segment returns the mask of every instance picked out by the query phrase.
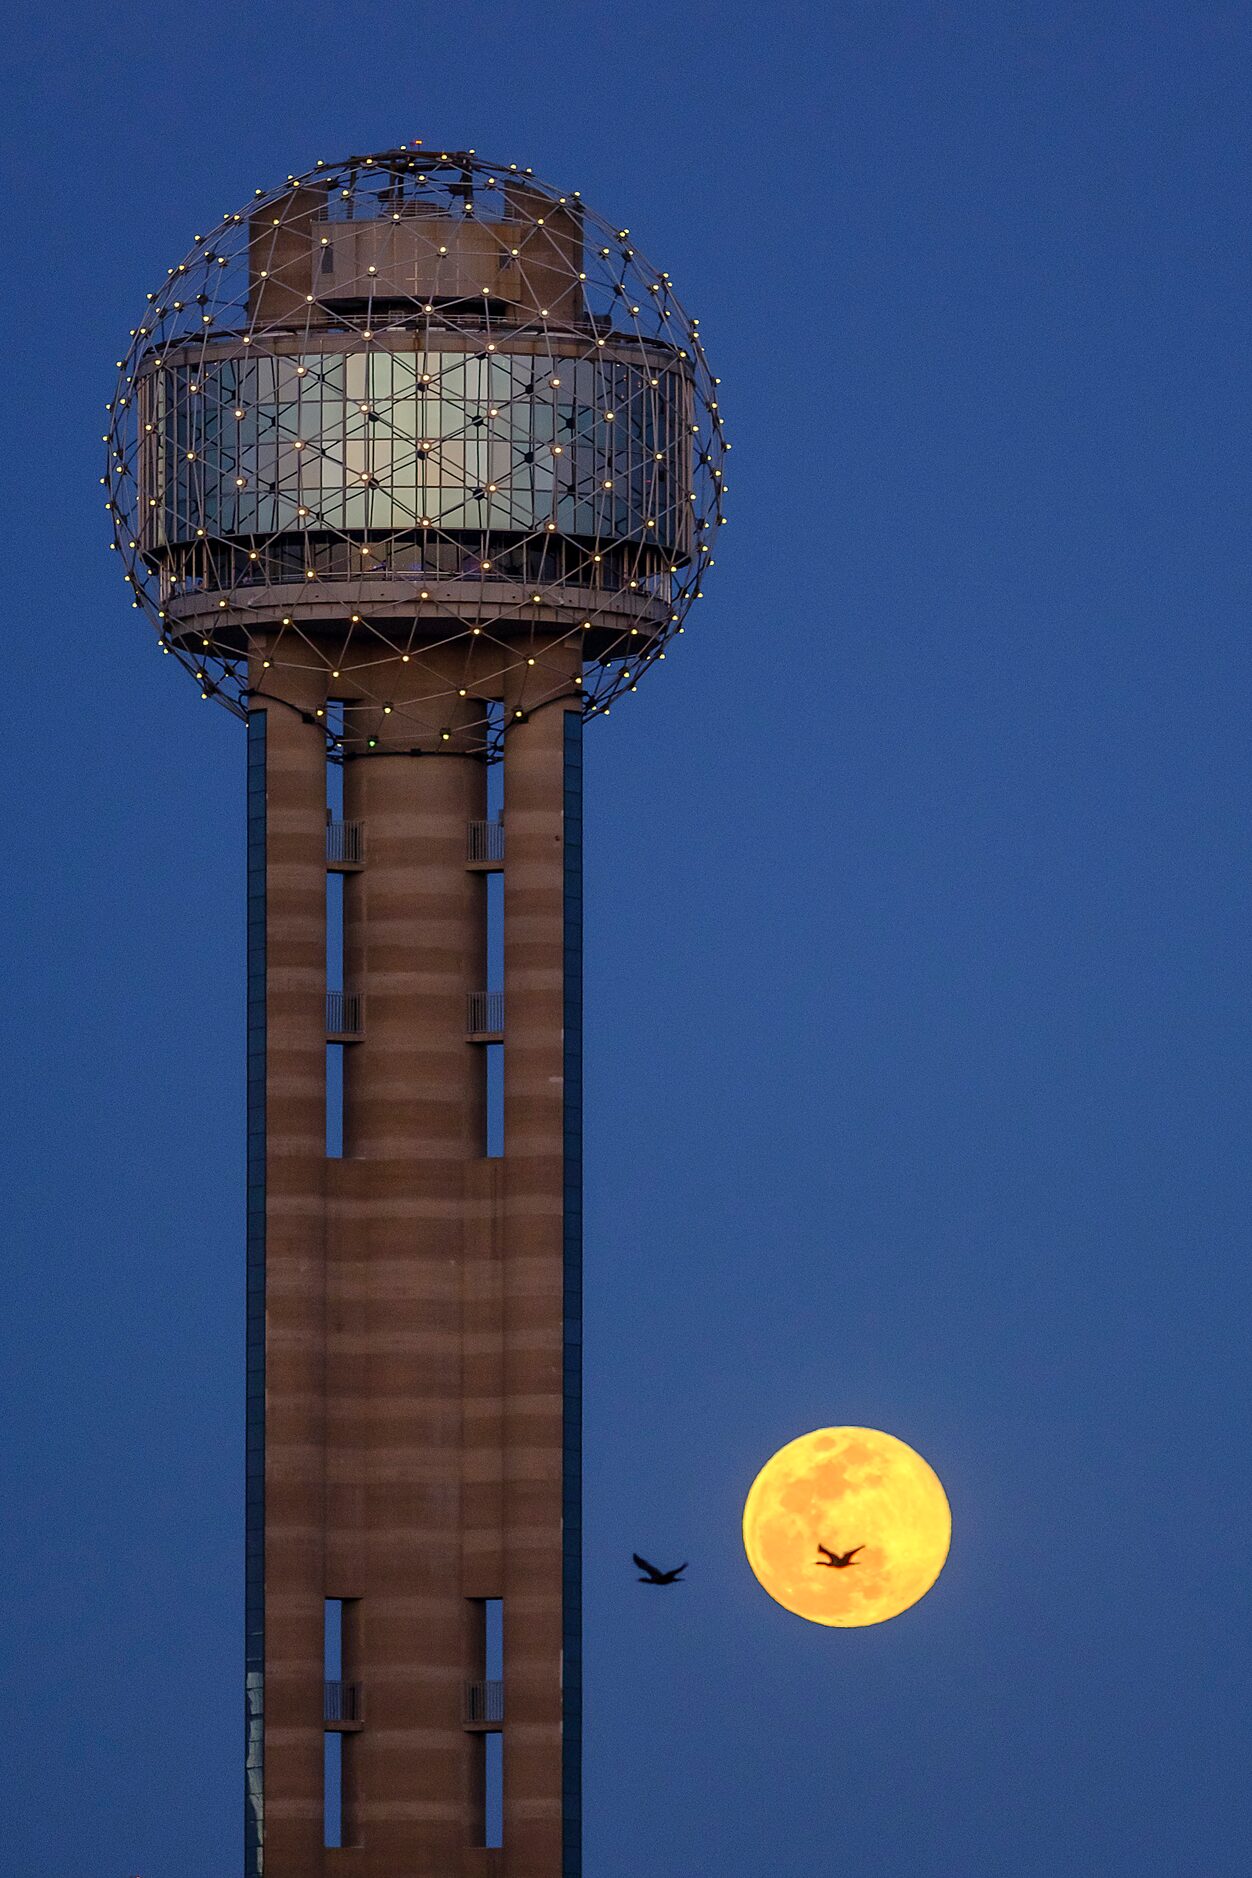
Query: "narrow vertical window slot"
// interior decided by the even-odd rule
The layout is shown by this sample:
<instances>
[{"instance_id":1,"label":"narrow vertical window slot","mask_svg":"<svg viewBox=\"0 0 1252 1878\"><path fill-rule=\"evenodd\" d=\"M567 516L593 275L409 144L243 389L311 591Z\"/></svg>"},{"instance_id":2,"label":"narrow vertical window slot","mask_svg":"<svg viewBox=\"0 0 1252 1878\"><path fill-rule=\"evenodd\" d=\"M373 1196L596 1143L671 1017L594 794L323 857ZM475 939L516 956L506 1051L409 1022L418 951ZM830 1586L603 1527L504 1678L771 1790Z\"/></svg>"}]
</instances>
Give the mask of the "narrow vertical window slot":
<instances>
[{"instance_id":1,"label":"narrow vertical window slot","mask_svg":"<svg viewBox=\"0 0 1252 1878\"><path fill-rule=\"evenodd\" d=\"M501 1684L504 1676L503 1639L503 1599L495 1598L483 1600L483 1673L487 1682Z\"/></svg>"},{"instance_id":2,"label":"narrow vertical window slot","mask_svg":"<svg viewBox=\"0 0 1252 1878\"><path fill-rule=\"evenodd\" d=\"M503 926L504 904L504 877L500 871L487 874L486 885L486 916L487 988L490 993L503 991L504 967Z\"/></svg>"},{"instance_id":3,"label":"narrow vertical window slot","mask_svg":"<svg viewBox=\"0 0 1252 1878\"><path fill-rule=\"evenodd\" d=\"M474 1843L484 1848L499 1848L503 1842L503 1794L504 1652L502 1599L472 1599L469 1610L465 1715L467 1726L473 1730L471 1756L471 1809Z\"/></svg>"},{"instance_id":4,"label":"narrow vertical window slot","mask_svg":"<svg viewBox=\"0 0 1252 1878\"><path fill-rule=\"evenodd\" d=\"M483 1600L483 1655L485 1714L489 1721L500 1721L503 1717L504 1640L503 1635L503 1600L495 1598ZM484 1823L483 1844L490 1849L503 1845L503 1734L498 1727L484 1735L483 1801Z\"/></svg>"},{"instance_id":5,"label":"narrow vertical window slot","mask_svg":"<svg viewBox=\"0 0 1252 1878\"><path fill-rule=\"evenodd\" d=\"M502 813L504 796L502 761L488 763L486 783L487 797L486 802L488 818L495 819ZM499 744L503 728L503 705L500 701L490 700L485 702L489 742Z\"/></svg>"},{"instance_id":6,"label":"narrow vertical window slot","mask_svg":"<svg viewBox=\"0 0 1252 1878\"><path fill-rule=\"evenodd\" d=\"M484 1048L486 1083L486 1136L485 1153L488 1158L501 1158L504 1152L503 1127L504 1094L503 1083L503 1045L489 1044Z\"/></svg>"},{"instance_id":7,"label":"narrow vertical window slot","mask_svg":"<svg viewBox=\"0 0 1252 1878\"><path fill-rule=\"evenodd\" d=\"M338 1849L343 1845L342 1818L342 1775L344 1736L335 1730L324 1733L324 1769L323 1843L325 1848Z\"/></svg>"},{"instance_id":8,"label":"narrow vertical window slot","mask_svg":"<svg viewBox=\"0 0 1252 1878\"><path fill-rule=\"evenodd\" d=\"M341 872L328 871L326 877L326 989L329 994L344 992L344 923L345 877ZM344 1043L328 1042L326 1046L326 1107L325 1152L329 1158L341 1158L344 1150Z\"/></svg>"},{"instance_id":9,"label":"narrow vertical window slot","mask_svg":"<svg viewBox=\"0 0 1252 1878\"><path fill-rule=\"evenodd\" d=\"M339 872L327 872L326 910L327 946L326 967L327 991L341 992L345 989L344 980L344 875Z\"/></svg>"},{"instance_id":10,"label":"narrow vertical window slot","mask_svg":"<svg viewBox=\"0 0 1252 1878\"><path fill-rule=\"evenodd\" d=\"M328 749L327 766L327 806L331 820L342 820L344 811L344 770L342 760ZM343 700L328 700L326 708L326 723L329 738L341 742L344 735L345 725L345 708Z\"/></svg>"},{"instance_id":11,"label":"narrow vertical window slot","mask_svg":"<svg viewBox=\"0 0 1252 1878\"><path fill-rule=\"evenodd\" d=\"M504 1152L504 1087L503 1044L485 1046L485 1154L492 1159L502 1157ZM486 921L487 989L502 996L504 985L504 875L493 871L486 878ZM486 807L488 822L500 822L503 815L504 789L503 762L488 764L486 779ZM504 707L494 702L487 707L495 728L502 729Z\"/></svg>"},{"instance_id":12,"label":"narrow vertical window slot","mask_svg":"<svg viewBox=\"0 0 1252 1878\"><path fill-rule=\"evenodd\" d=\"M324 1677L327 1682L336 1683L343 1679L343 1600L338 1598L327 1598L324 1602Z\"/></svg>"},{"instance_id":13,"label":"narrow vertical window slot","mask_svg":"<svg viewBox=\"0 0 1252 1878\"><path fill-rule=\"evenodd\" d=\"M503 939L504 883L503 873L493 872L486 876L486 923L487 991L502 999L504 982L504 943ZM485 1095L486 1135L485 1151L488 1157L501 1157L504 1151L503 1044L487 1044L485 1048L486 1091Z\"/></svg>"},{"instance_id":14,"label":"narrow vertical window slot","mask_svg":"<svg viewBox=\"0 0 1252 1878\"><path fill-rule=\"evenodd\" d=\"M340 1848L343 1843L343 1734L328 1729L324 1734L323 1843L326 1848ZM324 1717L337 1709L336 1692L341 1689L343 1676L342 1631L343 1602L339 1599L326 1599L324 1603L324 1680L325 1686Z\"/></svg>"},{"instance_id":15,"label":"narrow vertical window slot","mask_svg":"<svg viewBox=\"0 0 1252 1878\"><path fill-rule=\"evenodd\" d=\"M326 1138L325 1153L328 1158L342 1158L344 1137L343 1124L344 1098L344 1044L328 1043L326 1047Z\"/></svg>"},{"instance_id":16,"label":"narrow vertical window slot","mask_svg":"<svg viewBox=\"0 0 1252 1878\"><path fill-rule=\"evenodd\" d=\"M326 878L326 988L328 993L344 992L344 920L345 876L328 868ZM327 1042L325 1071L326 1101L325 1152L328 1158L342 1158L344 1133L344 1045ZM333 760L328 751L326 766L326 817L328 829L328 860L332 850L329 833L332 824L343 822L344 776L342 761ZM344 726L344 704L332 699L327 705L327 728L331 738L342 738Z\"/></svg>"},{"instance_id":17,"label":"narrow vertical window slot","mask_svg":"<svg viewBox=\"0 0 1252 1878\"><path fill-rule=\"evenodd\" d=\"M485 1761L484 1774L484 1845L488 1848L499 1848L503 1846L503 1733L496 1731L483 1735Z\"/></svg>"}]
</instances>

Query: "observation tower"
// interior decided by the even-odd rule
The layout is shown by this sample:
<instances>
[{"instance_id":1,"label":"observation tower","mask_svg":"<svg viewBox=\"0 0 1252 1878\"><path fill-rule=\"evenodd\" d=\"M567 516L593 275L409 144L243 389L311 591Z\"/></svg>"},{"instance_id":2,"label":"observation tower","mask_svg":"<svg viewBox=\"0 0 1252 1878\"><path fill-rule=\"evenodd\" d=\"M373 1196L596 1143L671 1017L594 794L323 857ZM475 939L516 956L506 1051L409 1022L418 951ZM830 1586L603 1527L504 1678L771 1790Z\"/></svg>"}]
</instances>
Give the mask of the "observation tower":
<instances>
[{"instance_id":1,"label":"observation tower","mask_svg":"<svg viewBox=\"0 0 1252 1878\"><path fill-rule=\"evenodd\" d=\"M247 1464L245 1868L248 1878L579 1878L580 1854L582 728L659 661L700 593L722 519L724 431L697 326L622 228L516 167L411 145L314 167L224 218L148 296L111 401L106 493L121 570L165 653L247 723Z\"/></svg>"}]
</instances>

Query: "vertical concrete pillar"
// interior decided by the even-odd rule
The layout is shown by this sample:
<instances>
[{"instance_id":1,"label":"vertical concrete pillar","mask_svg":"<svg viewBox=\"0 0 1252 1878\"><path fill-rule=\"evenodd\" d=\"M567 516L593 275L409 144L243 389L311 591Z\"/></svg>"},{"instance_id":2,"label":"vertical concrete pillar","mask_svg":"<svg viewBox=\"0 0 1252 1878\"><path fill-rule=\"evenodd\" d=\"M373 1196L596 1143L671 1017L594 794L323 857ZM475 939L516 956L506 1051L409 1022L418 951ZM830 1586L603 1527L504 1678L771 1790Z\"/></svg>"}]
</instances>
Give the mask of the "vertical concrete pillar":
<instances>
[{"instance_id":1,"label":"vertical concrete pillar","mask_svg":"<svg viewBox=\"0 0 1252 1878\"><path fill-rule=\"evenodd\" d=\"M555 1878L562 1870L563 1394L564 956L565 934L563 793L566 709L558 704L508 724L505 753L506 862L505 871L504 1365L505 1669L505 1841L509 1878Z\"/></svg>"},{"instance_id":2,"label":"vertical concrete pillar","mask_svg":"<svg viewBox=\"0 0 1252 1878\"><path fill-rule=\"evenodd\" d=\"M481 1047L467 1042L467 998L486 984L485 882L467 868L468 824L485 812L485 768L480 757L441 751L376 753L348 762L344 814L363 825L364 868L346 882L345 986L363 997L364 1038L345 1051L344 1158L328 1165L328 1548L337 1576L356 1599L355 1673L363 1685L365 1725L349 1746L349 1812L360 1846L352 1864L369 1878L449 1878L469 1841L475 1743L461 1727L465 1668L465 1600L462 1581L463 1333L467 1174L483 1155L485 1074Z\"/></svg>"},{"instance_id":3,"label":"vertical concrete pillar","mask_svg":"<svg viewBox=\"0 0 1252 1878\"><path fill-rule=\"evenodd\" d=\"M353 1158L460 1162L483 1151L484 1099L482 1052L466 1045L467 996L485 986L485 881L466 867L468 824L485 814L485 768L481 759L466 755L375 755L348 763L345 779L345 814L363 825L366 859L362 872L346 877L345 985L364 995L364 1040L348 1049L345 1067L345 1152Z\"/></svg>"},{"instance_id":4,"label":"vertical concrete pillar","mask_svg":"<svg viewBox=\"0 0 1252 1878\"><path fill-rule=\"evenodd\" d=\"M325 1328L324 1146L325 1138L325 760L323 731L291 708L272 703L266 712L266 1147L265 1782L265 1871L281 1878L301 1878L321 1871L323 1811L323 1615Z\"/></svg>"}]
</instances>

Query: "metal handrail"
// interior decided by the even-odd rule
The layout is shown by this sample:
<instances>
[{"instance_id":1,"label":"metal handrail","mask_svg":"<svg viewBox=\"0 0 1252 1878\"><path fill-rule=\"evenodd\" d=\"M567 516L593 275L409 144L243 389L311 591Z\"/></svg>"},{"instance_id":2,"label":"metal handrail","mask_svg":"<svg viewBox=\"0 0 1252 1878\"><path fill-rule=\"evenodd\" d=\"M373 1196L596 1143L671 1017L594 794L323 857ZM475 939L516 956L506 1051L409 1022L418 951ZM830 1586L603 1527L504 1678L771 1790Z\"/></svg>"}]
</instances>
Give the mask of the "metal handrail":
<instances>
[{"instance_id":1,"label":"metal handrail","mask_svg":"<svg viewBox=\"0 0 1252 1878\"><path fill-rule=\"evenodd\" d=\"M504 1719L504 1685L502 1680L485 1680L465 1684L464 1718L466 1723L502 1723Z\"/></svg>"},{"instance_id":2,"label":"metal handrail","mask_svg":"<svg viewBox=\"0 0 1252 1878\"><path fill-rule=\"evenodd\" d=\"M363 1719L362 1687L360 1683L328 1680L324 1684L324 1721L328 1723L359 1722Z\"/></svg>"},{"instance_id":3,"label":"metal handrail","mask_svg":"<svg viewBox=\"0 0 1252 1878\"><path fill-rule=\"evenodd\" d=\"M504 995L502 991L484 991L467 994L467 1030L471 1035L498 1034L504 1031Z\"/></svg>"},{"instance_id":4,"label":"metal handrail","mask_svg":"<svg viewBox=\"0 0 1252 1878\"><path fill-rule=\"evenodd\" d=\"M358 865L362 863L364 842L363 825L360 821L328 820L326 827L326 861L332 864Z\"/></svg>"},{"instance_id":5,"label":"metal handrail","mask_svg":"<svg viewBox=\"0 0 1252 1878\"><path fill-rule=\"evenodd\" d=\"M325 1026L328 1033L352 1036L363 1035L363 994L340 991L327 991L326 996L326 1019Z\"/></svg>"},{"instance_id":6,"label":"metal handrail","mask_svg":"<svg viewBox=\"0 0 1252 1878\"><path fill-rule=\"evenodd\" d=\"M502 817L469 822L467 833L467 859L471 862L502 862L504 858L504 825Z\"/></svg>"}]
</instances>

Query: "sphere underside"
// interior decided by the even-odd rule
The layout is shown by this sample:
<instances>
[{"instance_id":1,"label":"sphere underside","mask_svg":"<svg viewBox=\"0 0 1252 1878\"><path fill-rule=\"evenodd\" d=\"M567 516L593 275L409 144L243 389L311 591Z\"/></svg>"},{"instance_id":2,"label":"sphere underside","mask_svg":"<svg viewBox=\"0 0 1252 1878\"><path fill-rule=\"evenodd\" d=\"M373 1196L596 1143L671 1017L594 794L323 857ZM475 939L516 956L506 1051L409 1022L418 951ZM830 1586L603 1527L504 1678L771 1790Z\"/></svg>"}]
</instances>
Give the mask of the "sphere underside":
<instances>
[{"instance_id":1,"label":"sphere underside","mask_svg":"<svg viewBox=\"0 0 1252 1878\"><path fill-rule=\"evenodd\" d=\"M111 413L108 501L134 602L153 618L162 648L194 671L203 692L242 712L257 694L326 715L329 737L347 750L447 747L495 750L509 718L580 690L588 715L601 711L660 657L702 588L723 514L725 444L716 391L694 322L681 310L668 279L641 262L628 237L514 167L495 171L471 154L432 154L404 148L294 177L195 243L134 332Z\"/></svg>"}]
</instances>

